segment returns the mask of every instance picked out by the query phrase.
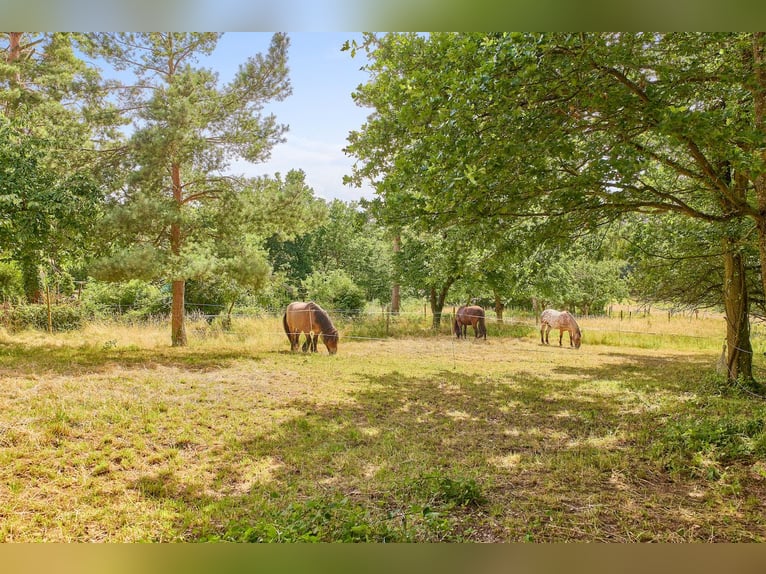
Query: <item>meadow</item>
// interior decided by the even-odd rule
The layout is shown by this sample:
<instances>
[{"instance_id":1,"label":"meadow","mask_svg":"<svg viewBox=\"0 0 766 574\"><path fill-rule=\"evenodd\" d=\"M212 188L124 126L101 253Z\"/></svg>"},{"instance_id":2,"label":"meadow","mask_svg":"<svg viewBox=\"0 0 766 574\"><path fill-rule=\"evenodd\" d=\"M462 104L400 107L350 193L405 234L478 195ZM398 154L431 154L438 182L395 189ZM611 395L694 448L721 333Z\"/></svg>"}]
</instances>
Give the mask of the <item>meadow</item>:
<instances>
[{"instance_id":1,"label":"meadow","mask_svg":"<svg viewBox=\"0 0 766 574\"><path fill-rule=\"evenodd\" d=\"M70 333L0 332L0 542L200 542L509 542L592 541L615 542L764 542L766 486L766 402L749 390L726 386L716 368L724 335L723 318L634 314L629 318L582 318L583 344L580 350L541 344L533 318L507 315L504 325L489 321L487 341L453 339L446 324L439 333L429 329L430 317L404 316L386 322L382 315L339 324L342 336L338 354L330 357L320 342L318 354L291 353L278 316L236 318L227 332L203 321L190 322L188 347L171 348L168 324L130 326L104 321ZM762 335L754 331L756 375L766 374Z\"/></svg>"}]
</instances>

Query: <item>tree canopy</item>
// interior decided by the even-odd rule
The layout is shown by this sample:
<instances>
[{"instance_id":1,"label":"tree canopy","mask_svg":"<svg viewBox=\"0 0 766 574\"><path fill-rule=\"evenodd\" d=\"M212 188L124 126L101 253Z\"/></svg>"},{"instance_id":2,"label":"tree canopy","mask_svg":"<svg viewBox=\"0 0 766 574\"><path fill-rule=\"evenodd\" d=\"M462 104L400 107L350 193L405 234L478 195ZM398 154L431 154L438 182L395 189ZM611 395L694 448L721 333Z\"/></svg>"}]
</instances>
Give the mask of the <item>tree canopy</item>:
<instances>
[{"instance_id":1,"label":"tree canopy","mask_svg":"<svg viewBox=\"0 0 766 574\"><path fill-rule=\"evenodd\" d=\"M77 35L64 33L42 34L7 32L0 35L0 184L0 255L14 259L19 264L27 297L33 300L41 298L40 270L42 265L57 266L83 258L91 246L92 230L104 196L104 181L110 178L108 168L99 152L99 141L113 134L111 108L99 88L100 75L75 54Z\"/></svg>"},{"instance_id":2,"label":"tree canopy","mask_svg":"<svg viewBox=\"0 0 766 574\"><path fill-rule=\"evenodd\" d=\"M766 42L763 34L637 33L367 34L362 44L346 47L367 52L371 80L355 92L358 102L374 109L367 123L351 135L348 151L358 159L351 180L370 179L391 211L403 211L426 226L471 226L491 219L499 235L516 222L531 218L571 239L632 213L654 216L673 213L707 225L706 241L718 243L725 286L742 285L722 295L729 315L730 373L749 375L748 358L735 351L746 346L748 314L743 246L748 241L740 222L748 219L756 232L761 268L766 262L766 132Z\"/></svg>"}]
</instances>

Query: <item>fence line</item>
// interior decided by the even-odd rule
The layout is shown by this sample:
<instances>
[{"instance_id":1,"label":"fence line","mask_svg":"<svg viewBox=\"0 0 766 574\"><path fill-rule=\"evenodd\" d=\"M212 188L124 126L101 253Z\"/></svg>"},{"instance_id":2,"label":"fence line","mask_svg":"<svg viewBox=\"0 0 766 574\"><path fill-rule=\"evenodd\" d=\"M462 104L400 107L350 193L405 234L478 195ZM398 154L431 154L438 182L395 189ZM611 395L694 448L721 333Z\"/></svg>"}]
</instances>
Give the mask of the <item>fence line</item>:
<instances>
[{"instance_id":1,"label":"fence line","mask_svg":"<svg viewBox=\"0 0 766 574\"><path fill-rule=\"evenodd\" d=\"M200 318L211 320L218 317L237 318L251 318L266 315L280 316L284 311L284 307L250 307L251 310L233 313L203 313L195 312L195 308L206 307L226 309L228 305L189 302L184 305L188 309L186 313L189 318ZM329 313L345 316L354 316L381 317L389 321L398 317L433 317L433 313L424 305L424 310L392 312L388 307L375 310L367 308L349 309L333 308L325 310ZM540 323L509 318L500 318L489 314L485 319L486 323L511 326L521 326L537 329ZM674 336L701 339L707 339L711 337L681 333L667 333L652 331L623 330L618 327L615 331L621 334L651 335L662 336ZM128 305L114 304L100 305L100 307L119 311L143 308L143 306L135 304ZM450 328L456 306L452 305L453 311L447 310L441 313L442 324ZM605 319L622 322L623 318L612 317L608 315L590 315L585 318L579 316L578 321ZM615 332L614 329L588 326L584 329L580 326L584 333L591 332ZM6 302L3 309L6 317L10 310ZM65 302L57 305L67 305Z\"/></svg>"},{"instance_id":2,"label":"fence line","mask_svg":"<svg viewBox=\"0 0 766 574\"><path fill-rule=\"evenodd\" d=\"M589 332L598 332L624 334L639 335L646 335L666 337L681 337L692 339L709 340L717 337L713 336L698 335L682 333L677 333L646 331L625 330L594 327L590 327L583 329L581 325L581 331L585 334ZM539 324L534 323L527 321L503 319L501 323L499 319L488 318L490 322L494 319L496 325L517 326L522 326L538 330ZM258 315L242 313L244 314L232 314L231 318L251 318ZM441 323L442 327L450 330L450 336L452 336L451 325L451 321ZM193 316L201 318L213 318L221 316L219 315L207 315L199 314ZM345 335L346 338L366 338L362 337ZM378 340L386 340L393 337L389 336ZM441 316L451 318L447 313ZM377 341L378 338L371 338ZM374 313L370 315L380 315Z\"/></svg>"}]
</instances>

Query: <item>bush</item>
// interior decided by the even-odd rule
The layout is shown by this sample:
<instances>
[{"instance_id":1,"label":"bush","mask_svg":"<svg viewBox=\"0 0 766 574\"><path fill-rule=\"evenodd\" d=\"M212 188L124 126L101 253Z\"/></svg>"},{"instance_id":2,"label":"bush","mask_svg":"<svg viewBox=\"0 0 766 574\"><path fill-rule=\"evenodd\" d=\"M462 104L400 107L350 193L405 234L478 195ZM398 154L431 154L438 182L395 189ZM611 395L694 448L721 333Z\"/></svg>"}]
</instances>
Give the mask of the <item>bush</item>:
<instances>
[{"instance_id":1,"label":"bush","mask_svg":"<svg viewBox=\"0 0 766 574\"><path fill-rule=\"evenodd\" d=\"M224 290L219 282L215 281L186 280L185 289L185 306L187 313L195 313L205 316L209 321L226 310L227 304Z\"/></svg>"},{"instance_id":2,"label":"bush","mask_svg":"<svg viewBox=\"0 0 766 574\"><path fill-rule=\"evenodd\" d=\"M21 299L23 295L23 281L22 274L15 262L0 262L0 300L5 301L13 301Z\"/></svg>"},{"instance_id":3,"label":"bush","mask_svg":"<svg viewBox=\"0 0 766 574\"><path fill-rule=\"evenodd\" d=\"M153 316L169 312L169 293L164 293L157 285L139 280L131 280L126 282L110 282L90 281L83 290L82 297L83 304L92 315L103 317L118 315L125 318L143 320Z\"/></svg>"},{"instance_id":4,"label":"bush","mask_svg":"<svg viewBox=\"0 0 766 574\"><path fill-rule=\"evenodd\" d=\"M365 298L364 291L354 283L348 274L340 269L325 273L316 271L301 282L307 293L307 298L314 301L327 310L351 317L355 317L363 312L365 305Z\"/></svg>"},{"instance_id":5,"label":"bush","mask_svg":"<svg viewBox=\"0 0 766 574\"><path fill-rule=\"evenodd\" d=\"M281 314L290 302L302 299L299 289L291 285L286 276L281 273L275 273L262 289L246 297L239 307L248 306L270 310Z\"/></svg>"},{"instance_id":6,"label":"bush","mask_svg":"<svg viewBox=\"0 0 766 574\"><path fill-rule=\"evenodd\" d=\"M28 304L12 307L9 316L11 330L17 331L29 328L44 330L48 330L48 306L43 304ZM51 310L52 327L54 331L67 331L81 329L86 322L87 314L84 308L79 305L52 305Z\"/></svg>"}]
</instances>

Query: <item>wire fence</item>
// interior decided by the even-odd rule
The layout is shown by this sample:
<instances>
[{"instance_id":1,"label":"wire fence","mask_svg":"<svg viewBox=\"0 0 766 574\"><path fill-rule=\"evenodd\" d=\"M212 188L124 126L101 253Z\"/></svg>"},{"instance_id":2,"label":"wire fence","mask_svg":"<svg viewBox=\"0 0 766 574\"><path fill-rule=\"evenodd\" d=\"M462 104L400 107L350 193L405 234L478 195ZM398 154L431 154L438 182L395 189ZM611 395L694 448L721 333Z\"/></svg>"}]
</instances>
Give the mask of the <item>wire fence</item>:
<instances>
[{"instance_id":1,"label":"wire fence","mask_svg":"<svg viewBox=\"0 0 766 574\"><path fill-rule=\"evenodd\" d=\"M436 321L428 303L424 303L422 308L393 312L388 305L376 309L368 307L355 309L331 308L326 310L339 323L342 341L359 341L394 342L400 338L416 337L434 340L432 352L439 353L450 352L455 360L475 356L479 347L465 344L477 342L469 328L466 340L457 339L451 326L458 306L450 304L444 308ZM650 325L650 321L666 319L685 326L700 319L726 320L721 314L694 311L683 313L671 310L653 311L644 308L613 311L610 307L609 312L578 317L586 346L589 334L602 333L617 337L616 345L646 346L635 340L622 341L622 336L635 337L641 336L708 341L702 345L713 353L713 345L725 344L724 329L718 334L697 334L660 330L624 328L623 324L634 325L641 324ZM212 303L186 302L186 314L192 325L192 333L204 338L212 334L242 336L241 332L229 325L224 328L212 329L215 320L281 318L285 307L267 306L242 306L231 312L231 305ZM487 310L485 318L486 324L495 326L487 333L490 341L495 337L508 339L510 329L517 328L524 331L523 337L527 339L539 329L539 316L530 311L507 310L501 318L491 310ZM132 311L145 310L145 306L138 304L117 304L98 305L107 316L118 318ZM754 329L752 336L754 346L766 347L766 334ZM259 334L282 341L285 337L284 330L266 331L259 329ZM720 367L726 355L726 346L720 354L716 353L713 365ZM6 302L2 307L2 318L7 318L13 307ZM541 345L539 349L525 347L525 353L551 352ZM156 322L168 320L168 312L152 317ZM766 355L762 351L737 348L740 352ZM57 303L53 306L80 306L81 302ZM570 342L564 336L563 346ZM611 344L602 340L597 344ZM204 326L194 326L202 321ZM557 347L555 340L551 346Z\"/></svg>"},{"instance_id":2,"label":"wire fence","mask_svg":"<svg viewBox=\"0 0 766 574\"><path fill-rule=\"evenodd\" d=\"M442 325L451 332L451 325L457 309L457 305L445 306L436 321L428 303L424 303L422 309L393 311L384 305L380 309L364 308L324 308L330 315L343 321L355 321L377 317L390 323L402 318L422 318L424 324L429 326ZM235 307L236 311L232 311L232 306L218 303L185 302L185 313L188 318L212 321L219 318L231 319L260 318L267 316L281 316L284 312L284 306L243 306ZM623 329L620 323L637 319L658 318L658 314L644 308L632 309L620 309L614 312L611 306L606 313L577 316L578 321L589 322L599 320L619 321L616 331L623 334L669 336L680 336L690 338L708 338L708 336L677 332ZM167 299L153 305L153 309L161 309L154 312L144 304L135 303L129 304L118 303L93 305L92 307L100 316L111 316L115 318L136 312L141 312L141 316L164 318L168 315L171 301ZM516 325L531 328L539 328L539 316L530 310L511 309L506 311L502 317L496 315L493 310L487 310L485 320L489 324L509 326ZM703 312L701 317L698 309L687 313L671 310L661 310L660 316L670 321L682 318L692 321L698 319L723 318L718 314ZM614 327L604 328L588 324L587 330L593 332L614 332ZM6 302L2 306L3 316L8 317L13 311L14 306ZM53 307L80 306L81 301L55 303ZM524 318L513 318L513 315Z\"/></svg>"}]
</instances>

